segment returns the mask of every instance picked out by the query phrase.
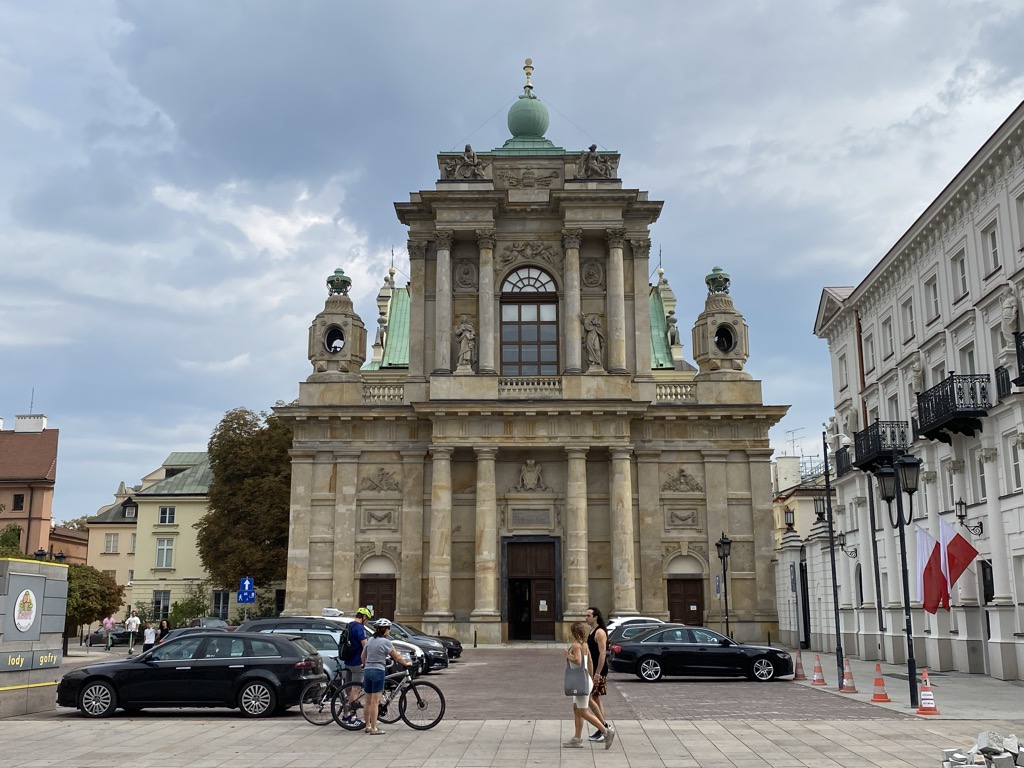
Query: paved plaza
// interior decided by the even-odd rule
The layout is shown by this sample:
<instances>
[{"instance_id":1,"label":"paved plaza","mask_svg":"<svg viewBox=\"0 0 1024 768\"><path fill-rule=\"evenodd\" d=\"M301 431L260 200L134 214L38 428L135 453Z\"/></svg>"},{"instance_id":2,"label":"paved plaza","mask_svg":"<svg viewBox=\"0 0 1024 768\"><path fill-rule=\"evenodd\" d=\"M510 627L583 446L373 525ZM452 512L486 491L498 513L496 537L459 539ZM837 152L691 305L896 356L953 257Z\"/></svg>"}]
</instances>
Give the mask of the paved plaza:
<instances>
[{"instance_id":1,"label":"paved plaza","mask_svg":"<svg viewBox=\"0 0 1024 768\"><path fill-rule=\"evenodd\" d=\"M431 731L417 732L398 722L379 737L310 725L294 709L281 718L248 720L229 710L146 711L132 717L121 712L107 720L87 720L68 708L0 722L5 747L0 752L0 767L67 766L106 768L128 761L149 768L173 767L316 766L494 768L520 766L607 766L701 768L832 768L836 766L892 768L940 768L940 748L969 746L984 728L1024 736L1024 687L979 676L940 673L931 676L939 716L919 716L908 705L906 669L883 664L885 686L892 704L872 704L874 664L852 660L857 694L837 693L835 657L821 658L828 686L811 688L810 681L765 683L676 679L649 684L624 675L613 675L606 707L619 735L610 750L589 743L581 750L564 750L560 743L573 735L570 706L561 692L562 659L557 646L539 644L512 648L467 648L464 659L445 672L429 676L445 692L448 704L445 719ZM71 648L69 665L105 657L105 652ZM811 676L814 656L804 653L806 672Z\"/></svg>"}]
</instances>

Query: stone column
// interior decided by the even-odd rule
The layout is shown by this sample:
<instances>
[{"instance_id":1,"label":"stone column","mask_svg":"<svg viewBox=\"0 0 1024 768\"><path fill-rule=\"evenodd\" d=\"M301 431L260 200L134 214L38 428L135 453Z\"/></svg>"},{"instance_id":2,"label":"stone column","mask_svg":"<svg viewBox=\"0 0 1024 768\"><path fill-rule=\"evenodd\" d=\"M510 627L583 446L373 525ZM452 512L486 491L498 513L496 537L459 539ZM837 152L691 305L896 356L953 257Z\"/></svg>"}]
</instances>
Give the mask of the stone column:
<instances>
[{"instance_id":1,"label":"stone column","mask_svg":"<svg viewBox=\"0 0 1024 768\"><path fill-rule=\"evenodd\" d=\"M662 535L665 523L661 508L661 485L659 474L660 450L637 450L638 491L641 595L641 611L645 615L668 620L668 613L665 578L662 562Z\"/></svg>"},{"instance_id":2,"label":"stone column","mask_svg":"<svg viewBox=\"0 0 1024 768\"><path fill-rule=\"evenodd\" d=\"M452 517L451 458L454 448L441 446L432 446L430 450L432 457L432 477L429 562L428 567L427 606L426 619L438 622L451 621L453 617L451 610L451 531Z\"/></svg>"},{"instance_id":3,"label":"stone column","mask_svg":"<svg viewBox=\"0 0 1024 768\"><path fill-rule=\"evenodd\" d=\"M421 286L425 285L425 257L428 244L424 241L409 240L407 246L410 259L410 281L412 285ZM417 339L421 343L413 343L413 338L410 338L409 359L409 380L425 381L425 371L427 363L424 359L424 345L421 338ZM410 328L427 328L423 291L410 291Z\"/></svg>"},{"instance_id":4,"label":"stone column","mask_svg":"<svg viewBox=\"0 0 1024 768\"><path fill-rule=\"evenodd\" d=\"M287 582L290 586L286 591L286 612L298 615L309 613L308 602L308 578L310 563L311 508L310 501L313 490L313 478L315 451L290 450L292 473L289 518L289 531L287 569Z\"/></svg>"},{"instance_id":5,"label":"stone column","mask_svg":"<svg viewBox=\"0 0 1024 768\"><path fill-rule=\"evenodd\" d=\"M402 451L403 470L402 474L401 559L400 589L397 608L400 619L419 619L423 614L422 595L423 551L423 509L424 452L420 450Z\"/></svg>"},{"instance_id":6,"label":"stone column","mask_svg":"<svg viewBox=\"0 0 1024 768\"><path fill-rule=\"evenodd\" d=\"M435 318L435 359L434 374L442 374L451 373L452 298L451 273L451 249L455 234L449 230L439 230L436 234Z\"/></svg>"},{"instance_id":7,"label":"stone column","mask_svg":"<svg viewBox=\"0 0 1024 768\"><path fill-rule=\"evenodd\" d=\"M635 341L632 367L638 379L653 380L651 353L651 335L649 302L646 294L632 297L634 337ZM646 239L630 239L633 262L633 286L644 286L648 284L651 241Z\"/></svg>"},{"instance_id":8,"label":"stone column","mask_svg":"<svg viewBox=\"0 0 1024 768\"><path fill-rule=\"evenodd\" d=\"M336 606L343 605L356 605L359 597L355 589L357 578L357 565L355 561L355 541L357 530L357 517L356 502L359 460L361 455L359 450L335 451L336 475L333 572L332 583L332 604Z\"/></svg>"},{"instance_id":9,"label":"stone column","mask_svg":"<svg viewBox=\"0 0 1024 768\"><path fill-rule=\"evenodd\" d=\"M496 332L494 312L495 305L494 294L494 280L493 257L495 245L495 231L490 229L476 231L479 248L479 267L478 310L479 324L477 338L478 374L495 374L495 336Z\"/></svg>"},{"instance_id":10,"label":"stone column","mask_svg":"<svg viewBox=\"0 0 1024 768\"><path fill-rule=\"evenodd\" d=\"M579 253L582 237L582 229L562 229L563 247L565 251L564 285L565 293L565 317L563 321L564 336L563 357L565 363L563 373L582 373L582 330L580 322L581 310L580 285L580 268Z\"/></svg>"},{"instance_id":11,"label":"stone column","mask_svg":"<svg viewBox=\"0 0 1024 768\"><path fill-rule=\"evenodd\" d=\"M607 229L606 236L609 252L609 261L607 291L607 306L608 326L607 330L608 368L609 373L627 373L626 360L624 274L623 254L625 231L621 229Z\"/></svg>"},{"instance_id":12,"label":"stone column","mask_svg":"<svg viewBox=\"0 0 1024 768\"><path fill-rule=\"evenodd\" d=\"M567 456L566 517L566 595L564 615L567 621L582 618L589 604L589 570L587 510L587 489L586 466L587 448L570 447L566 449Z\"/></svg>"},{"instance_id":13,"label":"stone column","mask_svg":"<svg viewBox=\"0 0 1024 768\"><path fill-rule=\"evenodd\" d=\"M499 616L497 596L497 509L495 475L497 448L491 447L480 447L476 449L477 465L476 500L475 583L475 607L471 614L473 618Z\"/></svg>"},{"instance_id":14,"label":"stone column","mask_svg":"<svg viewBox=\"0 0 1024 768\"><path fill-rule=\"evenodd\" d=\"M704 464L707 531L707 543L709 578L707 593L709 600L707 611L709 625L724 631L724 583L719 598L713 602L715 579L722 575L722 562L717 558L715 543L722 533L730 534L728 510L728 488L727 465L728 452L723 450L703 450L702 455ZM731 584L735 561L730 559L727 577ZM734 603L734 590L729 589L730 612ZM813 547L808 547L807 551L809 559L813 557ZM734 620L735 614L730 613L730 621ZM812 600L812 617L815 610ZM731 625L735 632L735 622Z\"/></svg>"},{"instance_id":15,"label":"stone column","mask_svg":"<svg viewBox=\"0 0 1024 768\"><path fill-rule=\"evenodd\" d=\"M630 458L632 453L632 446L616 446L611 448L611 488L609 510L610 514L613 605L609 615L623 615L636 614L636 596L632 491Z\"/></svg>"},{"instance_id":16,"label":"stone column","mask_svg":"<svg viewBox=\"0 0 1024 768\"><path fill-rule=\"evenodd\" d=\"M1017 660L1016 609L1013 599L1010 569L1011 553L997 489L1004 487L1003 479L997 449L992 446L981 449L980 457L985 466L988 490L985 508L984 534L990 538L994 593L988 611L991 634L988 641L990 668L992 677L1002 680L1011 680L1020 678Z\"/></svg>"}]
</instances>

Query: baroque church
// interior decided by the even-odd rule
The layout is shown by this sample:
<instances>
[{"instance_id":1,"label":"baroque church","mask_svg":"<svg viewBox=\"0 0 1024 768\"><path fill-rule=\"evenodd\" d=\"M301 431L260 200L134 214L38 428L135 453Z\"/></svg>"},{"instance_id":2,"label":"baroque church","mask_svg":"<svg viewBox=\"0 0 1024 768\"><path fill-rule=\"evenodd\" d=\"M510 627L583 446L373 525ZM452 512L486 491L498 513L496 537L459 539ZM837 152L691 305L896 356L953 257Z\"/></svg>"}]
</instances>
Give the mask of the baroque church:
<instances>
[{"instance_id":1,"label":"baroque church","mask_svg":"<svg viewBox=\"0 0 1024 768\"><path fill-rule=\"evenodd\" d=\"M674 294L661 268L651 285L650 232L664 205L619 179L619 154L596 149L569 152L546 138L549 114L531 85L532 64L527 59L525 87L507 115L511 137L497 149L438 154L438 181L394 206L409 235L410 281L400 288L391 269L380 292L373 344L348 294L352 283L340 268L327 281L329 297L309 330L308 355L313 367L294 404L274 409L294 430L286 614L373 605L376 614L481 642L562 639L590 605L611 616L637 614L723 628L726 617L737 640L777 637L769 433L788 407L763 405L761 386L744 368L749 353L748 330L729 293L730 277L716 266L706 278L707 298L692 327L693 365L684 361ZM722 536L732 542L728 560L720 560L715 546Z\"/></svg>"}]
</instances>

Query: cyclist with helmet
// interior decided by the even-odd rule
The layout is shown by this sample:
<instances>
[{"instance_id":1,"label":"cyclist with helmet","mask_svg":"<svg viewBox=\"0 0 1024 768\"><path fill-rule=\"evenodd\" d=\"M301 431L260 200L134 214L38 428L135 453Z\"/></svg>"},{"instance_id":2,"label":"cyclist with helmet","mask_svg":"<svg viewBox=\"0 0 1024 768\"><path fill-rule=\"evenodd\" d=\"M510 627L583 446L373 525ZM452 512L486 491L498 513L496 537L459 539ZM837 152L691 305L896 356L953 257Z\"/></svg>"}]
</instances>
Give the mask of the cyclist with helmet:
<instances>
[{"instance_id":1,"label":"cyclist with helmet","mask_svg":"<svg viewBox=\"0 0 1024 768\"><path fill-rule=\"evenodd\" d=\"M378 736L384 732L377 727L378 706L384 687L386 662L389 656L402 666L410 667L395 648L388 636L392 625L388 619L383 618L376 621L374 635L367 641L362 654L362 660L364 668L363 679L363 691L368 694L365 712L365 733Z\"/></svg>"},{"instance_id":2,"label":"cyclist with helmet","mask_svg":"<svg viewBox=\"0 0 1024 768\"><path fill-rule=\"evenodd\" d=\"M362 683L363 677L362 654L367 642L367 635L365 627L366 621L372 617L372 611L366 607L360 607L356 612L355 618L347 627L352 650L350 655L342 659L344 679L345 683L354 682ZM350 714L345 719L346 723L359 727L359 722L355 714ZM359 696L354 686L349 692L350 701L355 701Z\"/></svg>"}]
</instances>

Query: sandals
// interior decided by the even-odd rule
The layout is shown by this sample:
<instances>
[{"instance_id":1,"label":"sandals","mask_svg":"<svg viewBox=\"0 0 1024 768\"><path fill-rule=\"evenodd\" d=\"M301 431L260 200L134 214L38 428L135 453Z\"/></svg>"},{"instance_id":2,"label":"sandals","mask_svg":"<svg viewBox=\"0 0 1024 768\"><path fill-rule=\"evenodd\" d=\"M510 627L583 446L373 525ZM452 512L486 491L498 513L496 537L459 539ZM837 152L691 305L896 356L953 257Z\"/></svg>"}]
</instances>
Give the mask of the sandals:
<instances>
[{"instance_id":1,"label":"sandals","mask_svg":"<svg viewBox=\"0 0 1024 768\"><path fill-rule=\"evenodd\" d=\"M385 731L378 729L374 729L366 728L364 733L371 735L384 735Z\"/></svg>"}]
</instances>

